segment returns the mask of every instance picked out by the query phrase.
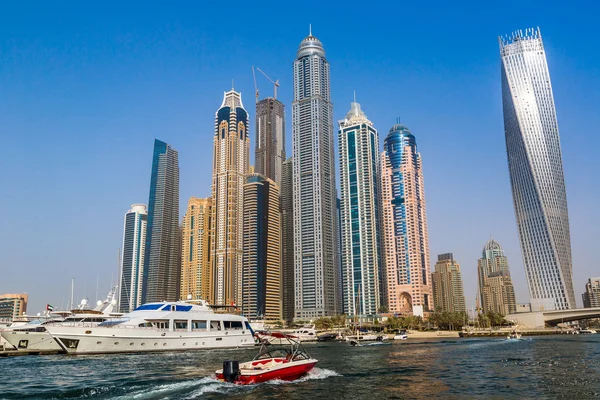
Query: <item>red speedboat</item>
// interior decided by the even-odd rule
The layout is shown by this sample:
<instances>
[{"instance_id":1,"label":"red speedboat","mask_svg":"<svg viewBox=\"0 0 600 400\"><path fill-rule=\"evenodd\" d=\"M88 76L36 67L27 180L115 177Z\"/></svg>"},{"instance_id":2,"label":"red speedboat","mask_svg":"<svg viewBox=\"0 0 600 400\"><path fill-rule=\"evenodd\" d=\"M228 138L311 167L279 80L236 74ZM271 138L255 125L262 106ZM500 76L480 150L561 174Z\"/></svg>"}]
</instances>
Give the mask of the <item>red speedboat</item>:
<instances>
[{"instance_id":1,"label":"red speedboat","mask_svg":"<svg viewBox=\"0 0 600 400\"><path fill-rule=\"evenodd\" d=\"M308 373L316 364L318 360L312 358L300 343L296 337L278 332L272 332L267 334L279 340L279 344L270 343L267 341L263 341L258 354L252 361L245 362L240 364L238 361L224 361L223 370L216 370L216 377L220 380L237 384L256 384L272 380L277 380L292 381L298 379ZM283 343L287 341L287 346Z\"/></svg>"}]
</instances>

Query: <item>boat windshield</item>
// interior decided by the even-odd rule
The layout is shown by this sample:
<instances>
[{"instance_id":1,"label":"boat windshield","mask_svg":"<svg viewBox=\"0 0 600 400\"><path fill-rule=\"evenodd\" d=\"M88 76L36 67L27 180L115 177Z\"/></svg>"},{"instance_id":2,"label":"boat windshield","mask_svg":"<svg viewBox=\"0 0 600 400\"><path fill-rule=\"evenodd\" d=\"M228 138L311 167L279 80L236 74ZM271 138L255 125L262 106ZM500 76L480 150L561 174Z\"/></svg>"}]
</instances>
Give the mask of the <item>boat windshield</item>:
<instances>
[{"instance_id":1,"label":"boat windshield","mask_svg":"<svg viewBox=\"0 0 600 400\"><path fill-rule=\"evenodd\" d=\"M159 310L160 308L164 306L164 304L145 304L136 308L134 311L151 310Z\"/></svg>"},{"instance_id":2,"label":"boat windshield","mask_svg":"<svg viewBox=\"0 0 600 400\"><path fill-rule=\"evenodd\" d=\"M309 359L309 355L300 349L278 347L272 348L270 347L265 350L260 352L254 359L255 360L267 359L274 358L283 358L289 361L296 361L300 360Z\"/></svg>"},{"instance_id":3,"label":"boat windshield","mask_svg":"<svg viewBox=\"0 0 600 400\"><path fill-rule=\"evenodd\" d=\"M109 320L102 322L97 326L102 327L109 327L120 324L121 323L127 322L130 320L128 319L118 319L116 320Z\"/></svg>"}]
</instances>

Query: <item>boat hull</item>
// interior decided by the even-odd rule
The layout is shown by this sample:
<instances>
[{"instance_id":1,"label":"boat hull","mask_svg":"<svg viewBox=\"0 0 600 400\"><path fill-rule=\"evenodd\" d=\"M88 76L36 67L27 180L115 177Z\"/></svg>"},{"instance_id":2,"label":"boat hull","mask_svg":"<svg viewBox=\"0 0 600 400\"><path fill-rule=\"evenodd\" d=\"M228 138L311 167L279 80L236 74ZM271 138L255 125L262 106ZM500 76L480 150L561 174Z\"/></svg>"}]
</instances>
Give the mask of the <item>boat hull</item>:
<instances>
[{"instance_id":1,"label":"boat hull","mask_svg":"<svg viewBox=\"0 0 600 400\"><path fill-rule=\"evenodd\" d=\"M241 368L241 373L233 383L243 385L257 384L273 380L292 381L299 379L305 375L314 368L318 361L313 359L308 360L304 360L301 362L284 363L280 366L274 369L260 371L260 374L253 371L246 373ZM217 379L224 381L222 370L218 370L216 374Z\"/></svg>"},{"instance_id":2,"label":"boat hull","mask_svg":"<svg viewBox=\"0 0 600 400\"><path fill-rule=\"evenodd\" d=\"M29 332L9 331L5 331L0 334L7 342L18 350L25 351L53 351L51 350L59 351L63 349L61 347L48 332Z\"/></svg>"},{"instance_id":3,"label":"boat hull","mask_svg":"<svg viewBox=\"0 0 600 400\"><path fill-rule=\"evenodd\" d=\"M119 328L93 328L87 329L62 327L58 329L48 328L51 334L56 340L63 350L70 354L97 354L120 353L156 352L167 351L212 349L223 348L232 348L254 346L254 339L249 331L231 331L219 334L210 332L168 331L162 332L154 330Z\"/></svg>"}]
</instances>

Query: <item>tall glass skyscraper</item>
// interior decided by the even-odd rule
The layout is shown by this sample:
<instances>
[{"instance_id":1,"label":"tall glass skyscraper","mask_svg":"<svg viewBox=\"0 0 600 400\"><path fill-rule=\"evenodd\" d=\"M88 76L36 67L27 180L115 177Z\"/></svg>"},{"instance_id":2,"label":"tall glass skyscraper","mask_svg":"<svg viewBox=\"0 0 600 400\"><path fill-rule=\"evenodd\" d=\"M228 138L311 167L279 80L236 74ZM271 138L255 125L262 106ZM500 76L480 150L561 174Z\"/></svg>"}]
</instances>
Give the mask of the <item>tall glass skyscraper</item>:
<instances>
[{"instance_id":1,"label":"tall glass skyscraper","mask_svg":"<svg viewBox=\"0 0 600 400\"><path fill-rule=\"evenodd\" d=\"M180 249L179 226L179 175L178 152L166 143L155 139L152 167L149 200L147 230L144 263L143 303L161 301L174 301L179 300L180 276Z\"/></svg>"},{"instance_id":2,"label":"tall glass skyscraper","mask_svg":"<svg viewBox=\"0 0 600 400\"><path fill-rule=\"evenodd\" d=\"M293 82L292 125L293 149L293 172L295 267L295 318L304 319L336 314L340 309L339 289L338 238L338 225L336 209L336 193L333 133L333 106L331 102L330 91L329 64L326 59L322 43L310 33L300 44L294 64Z\"/></svg>"},{"instance_id":3,"label":"tall glass skyscraper","mask_svg":"<svg viewBox=\"0 0 600 400\"><path fill-rule=\"evenodd\" d=\"M539 28L515 32L508 37L499 38L502 66L501 73L505 136L512 193L522 252L533 310L576 308L572 275L572 265L569 222L558 127L550 77L541 35Z\"/></svg>"},{"instance_id":4,"label":"tall glass skyscraper","mask_svg":"<svg viewBox=\"0 0 600 400\"><path fill-rule=\"evenodd\" d=\"M255 159L255 172L263 175L277 183L281 187L282 173L282 164L286 160L285 145L285 130L284 107L283 103L276 99L269 97L257 102L256 107L256 136Z\"/></svg>"},{"instance_id":5,"label":"tall glass skyscraper","mask_svg":"<svg viewBox=\"0 0 600 400\"><path fill-rule=\"evenodd\" d=\"M281 228L280 195L279 187L275 182L261 174L254 173L247 175L244 192L243 220L244 224L243 281L242 306L244 314L251 318L263 318L268 321L280 321L282 316L281 275Z\"/></svg>"},{"instance_id":6,"label":"tall glass skyscraper","mask_svg":"<svg viewBox=\"0 0 600 400\"><path fill-rule=\"evenodd\" d=\"M215 304L242 304L243 225L243 203L244 199L243 190L246 175L249 170L249 123L248 114L242 104L241 94L232 89L224 94L223 103L216 113L215 120L214 148L213 155L212 212L213 236L211 253L213 268L213 282L212 293L210 301Z\"/></svg>"},{"instance_id":7,"label":"tall glass skyscraper","mask_svg":"<svg viewBox=\"0 0 600 400\"><path fill-rule=\"evenodd\" d=\"M294 276L294 246L293 205L293 166L292 159L290 156L282 165L281 200L281 214L282 250L282 314L284 319L289 322L293 321L295 304L294 299L294 289L295 285Z\"/></svg>"},{"instance_id":8,"label":"tall glass skyscraper","mask_svg":"<svg viewBox=\"0 0 600 400\"><path fill-rule=\"evenodd\" d=\"M390 130L384 142L384 150L381 157L381 225L383 248L383 273L386 284L384 288L389 312L405 313L423 316L423 311L433 310L432 285L430 278L430 266L424 185L421 156L417 149L416 138L405 125L396 124Z\"/></svg>"},{"instance_id":9,"label":"tall glass skyscraper","mask_svg":"<svg viewBox=\"0 0 600 400\"><path fill-rule=\"evenodd\" d=\"M132 204L130 210L125 214L122 253L122 261L120 283L119 312L126 313L132 311L142 304L142 297L144 270L144 262L147 226L147 207L143 204Z\"/></svg>"},{"instance_id":10,"label":"tall glass skyscraper","mask_svg":"<svg viewBox=\"0 0 600 400\"><path fill-rule=\"evenodd\" d=\"M343 311L348 315L365 315L377 313L380 303L379 204L379 140L377 131L356 102L351 102L351 108L344 120L339 121L339 150L341 190L341 210L342 272Z\"/></svg>"}]
</instances>

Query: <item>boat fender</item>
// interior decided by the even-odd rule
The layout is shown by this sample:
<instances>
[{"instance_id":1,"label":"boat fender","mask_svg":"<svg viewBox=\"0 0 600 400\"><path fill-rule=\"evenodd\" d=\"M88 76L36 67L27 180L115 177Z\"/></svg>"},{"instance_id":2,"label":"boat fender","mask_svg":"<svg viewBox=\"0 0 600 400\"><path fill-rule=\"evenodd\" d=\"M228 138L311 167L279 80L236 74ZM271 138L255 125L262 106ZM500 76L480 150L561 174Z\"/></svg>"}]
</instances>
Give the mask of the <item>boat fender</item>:
<instances>
[{"instance_id":1,"label":"boat fender","mask_svg":"<svg viewBox=\"0 0 600 400\"><path fill-rule=\"evenodd\" d=\"M232 383L238 379L240 372L239 365L239 361L235 360L228 360L223 362L223 379L227 382Z\"/></svg>"}]
</instances>

